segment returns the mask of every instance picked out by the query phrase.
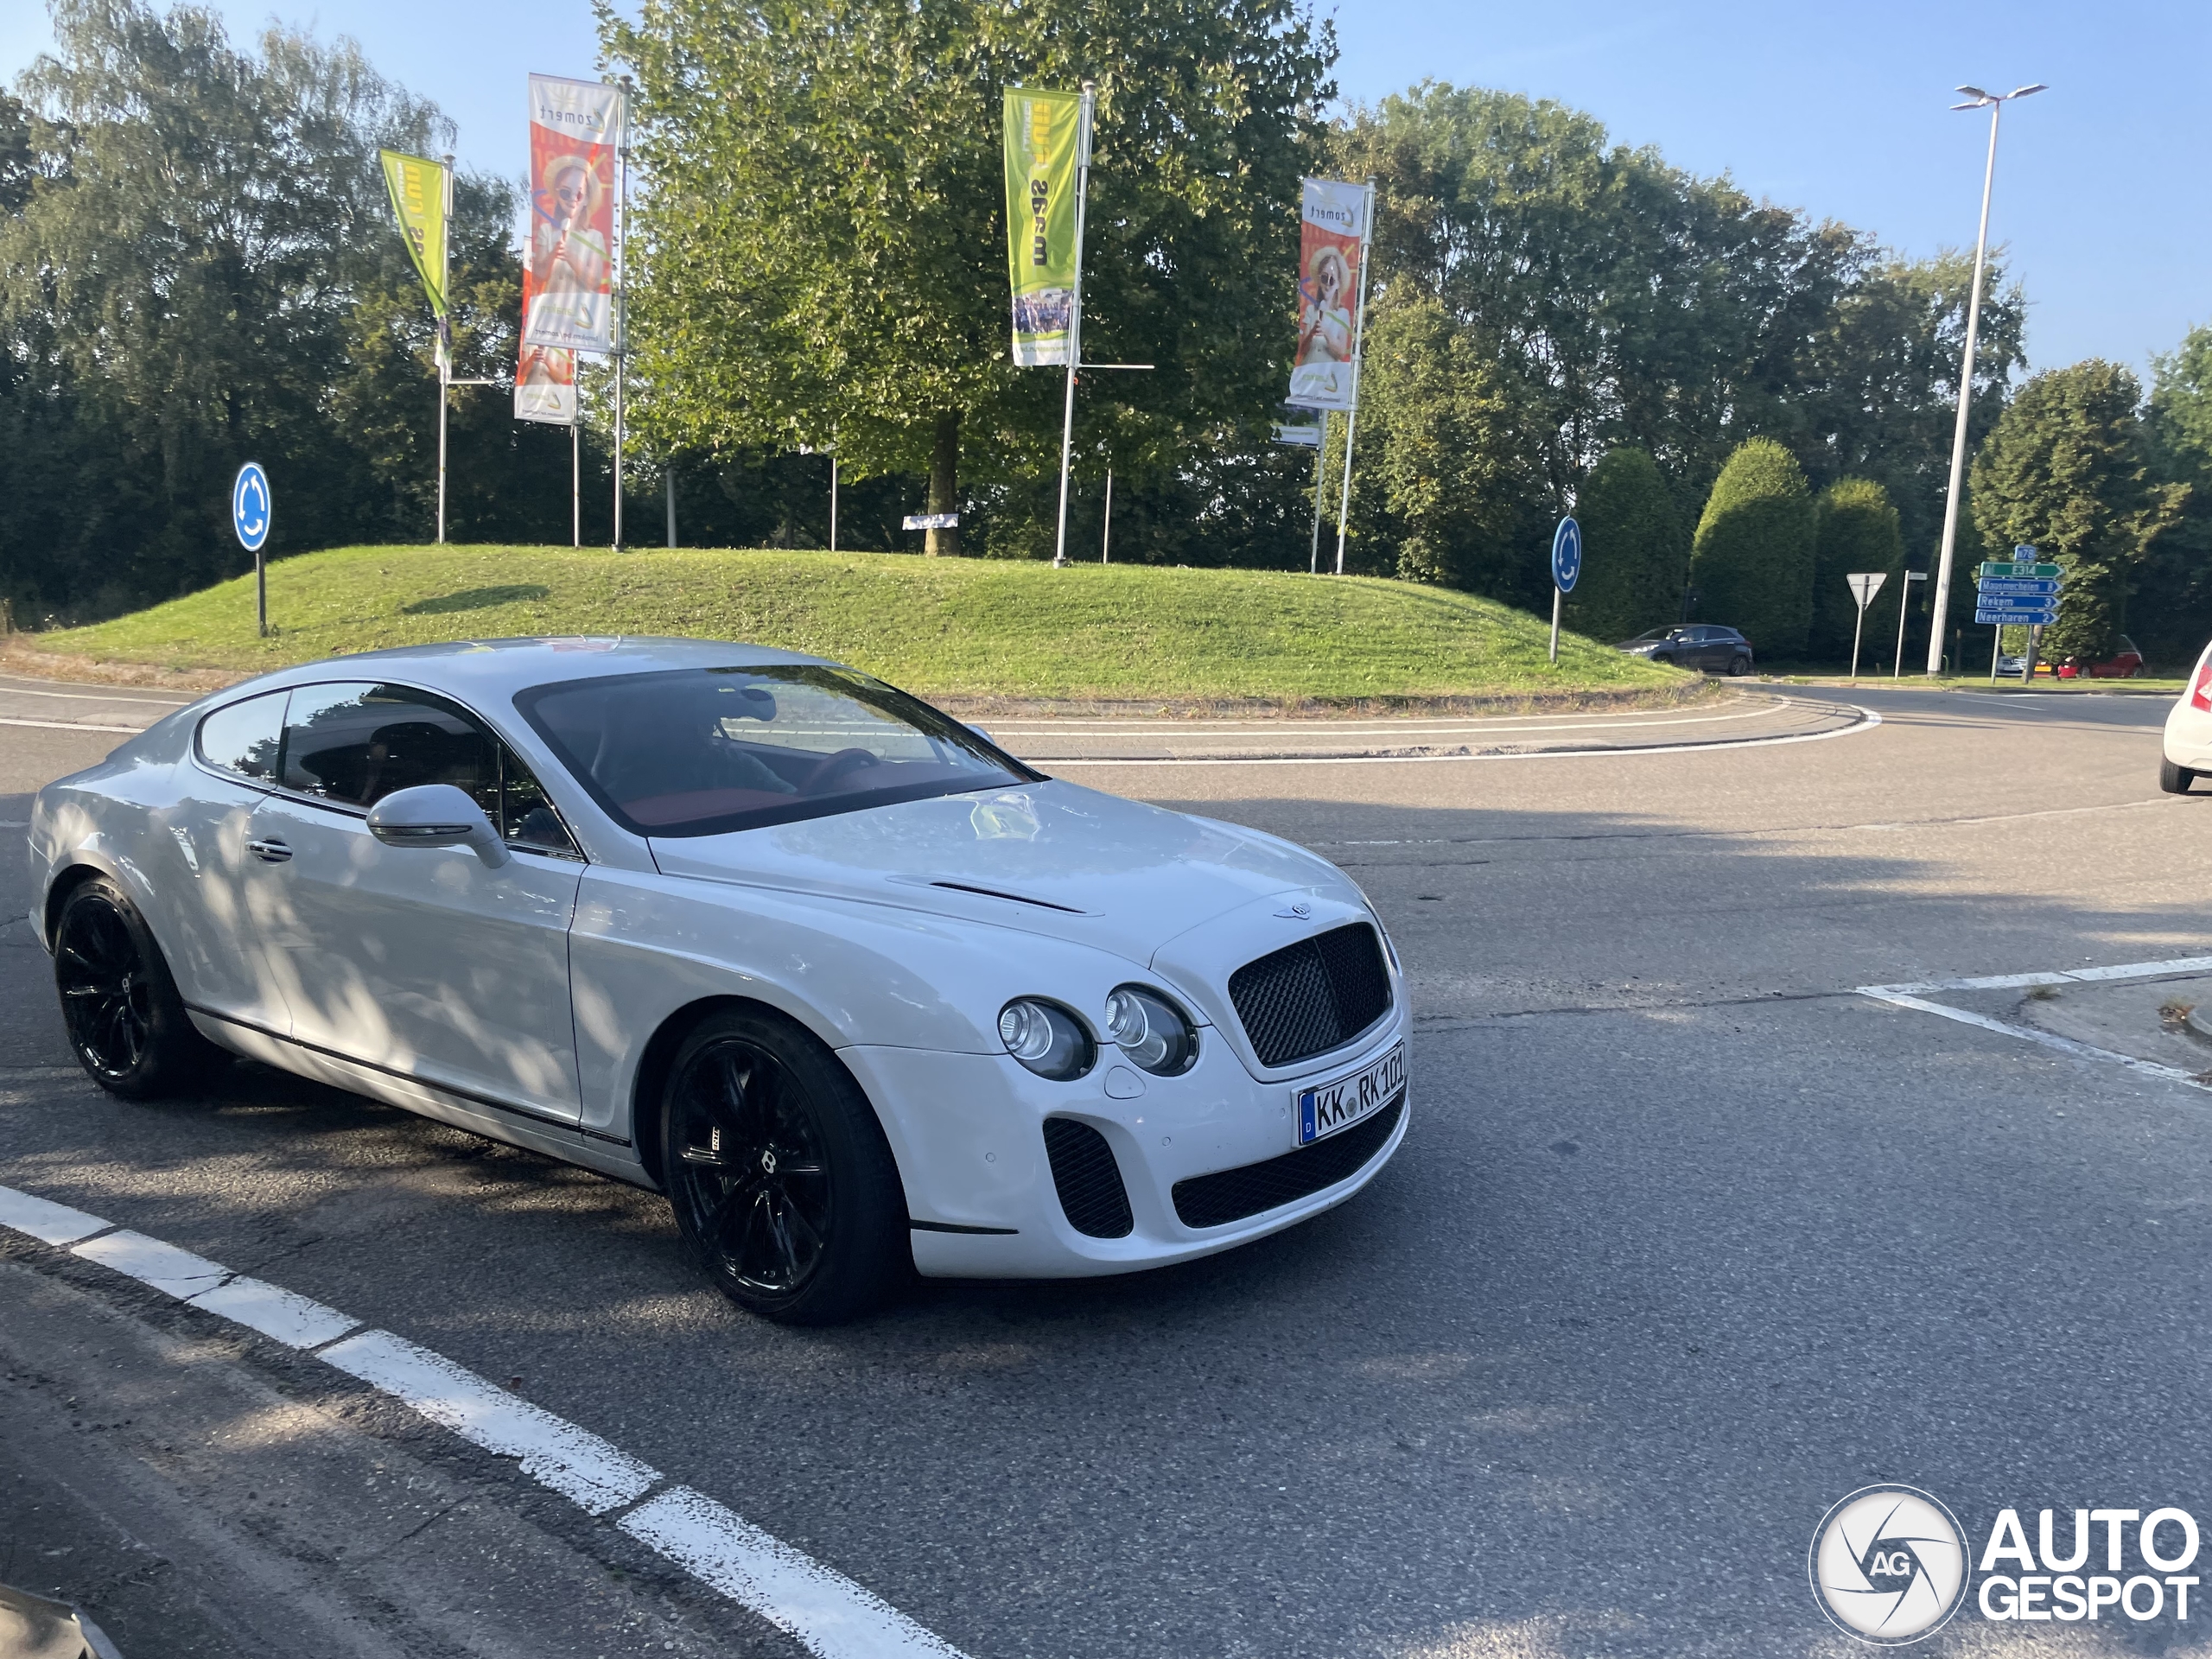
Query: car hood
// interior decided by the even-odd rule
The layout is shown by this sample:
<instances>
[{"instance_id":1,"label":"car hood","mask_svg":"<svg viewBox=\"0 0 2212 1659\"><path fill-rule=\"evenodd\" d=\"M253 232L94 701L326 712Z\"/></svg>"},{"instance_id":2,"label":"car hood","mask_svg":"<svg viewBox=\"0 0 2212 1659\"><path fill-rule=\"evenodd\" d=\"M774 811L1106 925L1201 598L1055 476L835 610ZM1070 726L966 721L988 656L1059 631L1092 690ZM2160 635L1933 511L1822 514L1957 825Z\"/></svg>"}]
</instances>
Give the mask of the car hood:
<instances>
[{"instance_id":1,"label":"car hood","mask_svg":"<svg viewBox=\"0 0 2212 1659\"><path fill-rule=\"evenodd\" d=\"M1154 807L1054 779L1007 790L955 795L718 836L652 840L652 856L664 874L891 905L1092 944L1142 964L1166 941L1262 897L1296 892L1364 906L1357 887L1323 858L1257 831Z\"/></svg>"}]
</instances>

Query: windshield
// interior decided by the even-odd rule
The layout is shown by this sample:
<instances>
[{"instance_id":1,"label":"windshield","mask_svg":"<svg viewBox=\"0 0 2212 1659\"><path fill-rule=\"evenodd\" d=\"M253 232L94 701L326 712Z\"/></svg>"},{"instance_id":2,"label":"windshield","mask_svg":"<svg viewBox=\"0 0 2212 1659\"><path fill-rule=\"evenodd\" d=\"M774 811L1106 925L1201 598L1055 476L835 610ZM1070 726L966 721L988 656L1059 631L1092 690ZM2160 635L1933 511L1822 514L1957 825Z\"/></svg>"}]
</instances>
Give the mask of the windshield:
<instances>
[{"instance_id":1,"label":"windshield","mask_svg":"<svg viewBox=\"0 0 2212 1659\"><path fill-rule=\"evenodd\" d=\"M545 684L517 695L516 707L604 809L626 829L647 836L701 836L852 811L874 806L1042 779L973 731L904 693L851 671L809 664L664 671Z\"/></svg>"}]
</instances>

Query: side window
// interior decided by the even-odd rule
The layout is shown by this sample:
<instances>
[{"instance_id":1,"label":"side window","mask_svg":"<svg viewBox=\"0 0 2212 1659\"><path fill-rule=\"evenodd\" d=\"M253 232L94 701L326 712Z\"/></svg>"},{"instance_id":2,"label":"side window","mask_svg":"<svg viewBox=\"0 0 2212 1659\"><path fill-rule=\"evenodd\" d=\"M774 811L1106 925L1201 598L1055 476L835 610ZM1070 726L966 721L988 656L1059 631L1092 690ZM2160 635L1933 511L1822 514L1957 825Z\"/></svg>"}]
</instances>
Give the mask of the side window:
<instances>
[{"instance_id":1,"label":"side window","mask_svg":"<svg viewBox=\"0 0 2212 1659\"><path fill-rule=\"evenodd\" d=\"M275 782L288 693L277 691L252 697L216 711L201 721L197 735L199 758L213 767L255 781Z\"/></svg>"},{"instance_id":2,"label":"side window","mask_svg":"<svg viewBox=\"0 0 2212 1659\"><path fill-rule=\"evenodd\" d=\"M300 688L293 692L286 723L281 782L289 790L363 810L397 790L428 784L448 784L461 788L492 817L499 815L499 744L471 719L445 701L408 688L355 683Z\"/></svg>"},{"instance_id":3,"label":"side window","mask_svg":"<svg viewBox=\"0 0 2212 1659\"><path fill-rule=\"evenodd\" d=\"M580 856L575 843L540 784L518 757L503 744L499 747L502 783L500 811L493 817L505 839L513 846L575 857Z\"/></svg>"}]
</instances>

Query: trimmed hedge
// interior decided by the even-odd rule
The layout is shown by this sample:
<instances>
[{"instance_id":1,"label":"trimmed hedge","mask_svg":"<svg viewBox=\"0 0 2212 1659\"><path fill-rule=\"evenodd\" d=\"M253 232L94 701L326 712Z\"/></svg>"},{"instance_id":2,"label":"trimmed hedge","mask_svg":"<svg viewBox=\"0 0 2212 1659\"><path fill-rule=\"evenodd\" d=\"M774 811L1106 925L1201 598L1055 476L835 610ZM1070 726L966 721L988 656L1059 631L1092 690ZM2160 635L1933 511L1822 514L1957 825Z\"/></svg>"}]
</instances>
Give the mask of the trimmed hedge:
<instances>
[{"instance_id":1,"label":"trimmed hedge","mask_svg":"<svg viewBox=\"0 0 2212 1659\"><path fill-rule=\"evenodd\" d=\"M1842 479L1829 486L1818 499L1812 624L1807 654L1815 658L1845 663L1849 659L1858 610L1846 575L1861 572L1883 572L1884 582L1866 614L1862 652L1895 637L1899 595L1903 587L1904 556L1897 512L1880 483L1861 479Z\"/></svg>"},{"instance_id":2,"label":"trimmed hedge","mask_svg":"<svg viewBox=\"0 0 2212 1659\"><path fill-rule=\"evenodd\" d=\"M1688 547L1670 494L1653 457L1641 448L1624 448L1609 451L1592 471L1579 493L1576 514L1584 535L1585 561L1582 575L1564 605L1564 620L1574 631L1601 642L1615 643L1679 620L1688 567Z\"/></svg>"},{"instance_id":3,"label":"trimmed hedge","mask_svg":"<svg viewBox=\"0 0 2212 1659\"><path fill-rule=\"evenodd\" d=\"M1700 595L1694 617L1700 621L1733 626L1747 636L1763 661L1788 660L1804 655L1812 619L1815 509L1802 471L1790 452L1772 439L1753 438L1737 448L1716 480L1698 527L1693 550L1691 584Z\"/></svg>"}]
</instances>

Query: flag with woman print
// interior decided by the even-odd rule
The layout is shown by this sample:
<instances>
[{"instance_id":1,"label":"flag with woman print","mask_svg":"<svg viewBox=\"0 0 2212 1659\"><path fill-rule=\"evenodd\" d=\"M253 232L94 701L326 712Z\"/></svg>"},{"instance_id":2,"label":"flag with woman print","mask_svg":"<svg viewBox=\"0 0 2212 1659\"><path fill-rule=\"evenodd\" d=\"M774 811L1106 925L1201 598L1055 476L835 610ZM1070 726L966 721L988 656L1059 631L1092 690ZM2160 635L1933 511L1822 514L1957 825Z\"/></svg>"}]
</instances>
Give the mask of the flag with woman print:
<instances>
[{"instance_id":1,"label":"flag with woman print","mask_svg":"<svg viewBox=\"0 0 2212 1659\"><path fill-rule=\"evenodd\" d=\"M624 97L620 86L533 74L529 79L531 111L530 225L524 276L523 346L604 353L615 351L615 309L613 296L617 151L623 140Z\"/></svg>"},{"instance_id":2,"label":"flag with woman print","mask_svg":"<svg viewBox=\"0 0 2212 1659\"><path fill-rule=\"evenodd\" d=\"M1292 404L1322 410L1350 410L1355 404L1362 269L1368 244L1370 192L1365 184L1309 178L1303 181L1297 340L1287 401Z\"/></svg>"}]
</instances>

